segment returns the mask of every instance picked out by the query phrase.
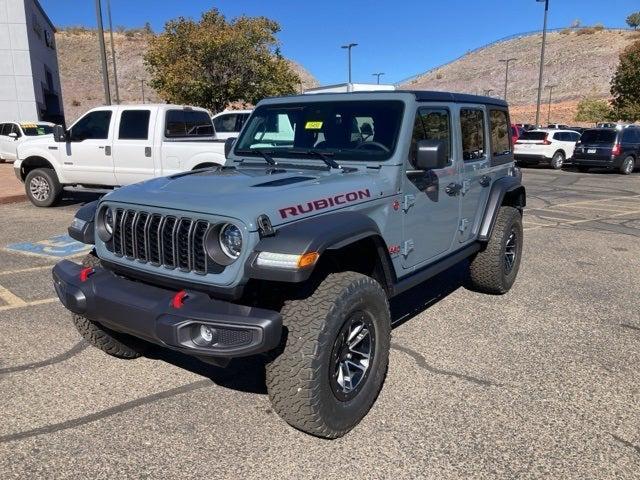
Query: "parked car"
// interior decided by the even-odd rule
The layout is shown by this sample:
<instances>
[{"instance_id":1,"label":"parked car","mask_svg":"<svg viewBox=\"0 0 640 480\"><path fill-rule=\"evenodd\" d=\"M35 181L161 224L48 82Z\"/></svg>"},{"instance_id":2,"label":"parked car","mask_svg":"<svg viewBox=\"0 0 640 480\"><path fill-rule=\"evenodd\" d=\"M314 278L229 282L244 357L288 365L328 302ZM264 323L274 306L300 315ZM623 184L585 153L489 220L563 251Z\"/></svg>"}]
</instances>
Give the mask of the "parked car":
<instances>
[{"instance_id":1,"label":"parked car","mask_svg":"<svg viewBox=\"0 0 640 480\"><path fill-rule=\"evenodd\" d=\"M79 119L67 131L56 125L53 135L31 140L19 146L14 167L16 175L25 185L27 196L34 205L44 207L52 206L59 198L63 188L103 189L126 185L159 176L172 174L184 171L224 164L224 143L215 140L211 118L207 110L193 107L174 105L117 105L92 109Z\"/></svg>"},{"instance_id":2,"label":"parked car","mask_svg":"<svg viewBox=\"0 0 640 480\"><path fill-rule=\"evenodd\" d=\"M526 123L518 123L515 125L526 131L532 130L536 128L535 125Z\"/></svg>"},{"instance_id":3,"label":"parked car","mask_svg":"<svg viewBox=\"0 0 640 480\"><path fill-rule=\"evenodd\" d=\"M543 129L539 129L531 131L524 132L515 144L514 149L514 158L519 165L526 165L547 164L556 169L561 169L566 160L572 157L576 143L580 138L580 133L569 130Z\"/></svg>"},{"instance_id":4,"label":"parked car","mask_svg":"<svg viewBox=\"0 0 640 480\"><path fill-rule=\"evenodd\" d=\"M17 157L17 148L24 142L35 137L45 135L51 134L53 131L54 124L47 122L8 122L4 123L0 123L0 163L7 161L15 161Z\"/></svg>"},{"instance_id":5,"label":"parked car","mask_svg":"<svg viewBox=\"0 0 640 480\"><path fill-rule=\"evenodd\" d=\"M547 129L558 129L567 130L571 128L567 125L563 124L559 124L555 123L557 124L549 124L547 127Z\"/></svg>"},{"instance_id":6,"label":"parked car","mask_svg":"<svg viewBox=\"0 0 640 480\"><path fill-rule=\"evenodd\" d=\"M382 388L388 365L391 336L390 299L468 258L468 286L486 294L505 294L514 285L523 253L522 216L527 197L519 169L513 165L507 104L500 99L422 91L383 91L272 98L260 102L233 146L228 142L226 169L186 173L123 187L79 210L69 230L72 237L96 249L80 264L65 259L53 268L53 283L60 301L72 312L71 319L86 341L115 358L138 358L148 341L224 367L233 358L264 354L265 381L273 410L294 427L317 437L336 438L345 435L368 413ZM293 129L280 128L278 143L265 150L265 127L284 123L297 126ZM371 127L371 136L361 135L364 123Z\"/></svg>"},{"instance_id":7,"label":"parked car","mask_svg":"<svg viewBox=\"0 0 640 480\"><path fill-rule=\"evenodd\" d=\"M618 124L614 122L600 122L596 124L596 128L617 128L618 126Z\"/></svg>"},{"instance_id":8,"label":"parked car","mask_svg":"<svg viewBox=\"0 0 640 480\"><path fill-rule=\"evenodd\" d=\"M616 169L621 173L627 175L632 173L636 167L640 158L640 127L632 125L613 128L589 129L584 132L576 147L573 158L566 164L578 167L582 171L587 171L592 167L603 167L611 169Z\"/></svg>"},{"instance_id":9,"label":"parked car","mask_svg":"<svg viewBox=\"0 0 640 480\"><path fill-rule=\"evenodd\" d=\"M512 144L516 145L515 144L524 131L525 130L515 124L512 124L510 129L511 133L512 140Z\"/></svg>"},{"instance_id":10,"label":"parked car","mask_svg":"<svg viewBox=\"0 0 640 480\"><path fill-rule=\"evenodd\" d=\"M212 118L215 134L215 138L219 140L225 140L231 137L237 137L241 130L244 124L251 114L252 110L238 110L234 111L226 111L216 114Z\"/></svg>"}]
</instances>

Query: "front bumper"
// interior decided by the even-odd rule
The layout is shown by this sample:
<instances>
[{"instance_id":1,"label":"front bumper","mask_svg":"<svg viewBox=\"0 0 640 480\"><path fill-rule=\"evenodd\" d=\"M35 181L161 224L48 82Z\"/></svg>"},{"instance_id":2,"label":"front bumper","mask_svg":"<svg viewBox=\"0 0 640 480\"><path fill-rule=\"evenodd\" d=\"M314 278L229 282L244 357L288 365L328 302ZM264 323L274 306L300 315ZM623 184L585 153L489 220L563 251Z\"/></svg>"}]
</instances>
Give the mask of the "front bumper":
<instances>
[{"instance_id":1,"label":"front bumper","mask_svg":"<svg viewBox=\"0 0 640 480\"><path fill-rule=\"evenodd\" d=\"M278 312L211 299L207 294L187 290L187 296L180 308L172 307L172 300L178 292L130 280L98 266L83 282L80 277L82 266L63 259L53 269L54 287L59 298L66 308L110 329L137 337L153 343L199 357L231 358L251 355L271 350L280 343L282 328L282 318ZM197 334L202 324L214 329L214 339L207 345L203 345Z\"/></svg>"}]
</instances>

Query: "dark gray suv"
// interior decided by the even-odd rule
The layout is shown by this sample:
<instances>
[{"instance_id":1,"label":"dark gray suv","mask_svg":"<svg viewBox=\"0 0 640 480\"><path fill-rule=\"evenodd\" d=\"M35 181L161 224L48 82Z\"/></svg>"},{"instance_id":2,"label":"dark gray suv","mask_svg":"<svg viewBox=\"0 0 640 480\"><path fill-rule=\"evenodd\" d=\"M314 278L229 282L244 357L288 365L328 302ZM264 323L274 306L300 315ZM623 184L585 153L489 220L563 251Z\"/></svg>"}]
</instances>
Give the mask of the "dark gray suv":
<instances>
[{"instance_id":1,"label":"dark gray suv","mask_svg":"<svg viewBox=\"0 0 640 480\"><path fill-rule=\"evenodd\" d=\"M613 128L605 128L589 129L583 132L580 140L576 145L573 158L566 161L565 165L577 166L581 171L587 171L592 167L601 167L618 170L621 174L630 175L636 167L640 158L640 127L632 125Z\"/></svg>"}]
</instances>

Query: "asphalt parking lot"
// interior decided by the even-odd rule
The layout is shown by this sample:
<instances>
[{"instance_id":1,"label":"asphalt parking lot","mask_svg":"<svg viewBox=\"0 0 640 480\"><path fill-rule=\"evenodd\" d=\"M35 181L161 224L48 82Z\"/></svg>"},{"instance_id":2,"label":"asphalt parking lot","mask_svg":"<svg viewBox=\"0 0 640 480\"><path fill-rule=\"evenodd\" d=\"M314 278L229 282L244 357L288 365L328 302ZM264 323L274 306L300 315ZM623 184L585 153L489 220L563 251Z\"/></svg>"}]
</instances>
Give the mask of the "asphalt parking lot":
<instances>
[{"instance_id":1,"label":"asphalt parking lot","mask_svg":"<svg viewBox=\"0 0 640 480\"><path fill-rule=\"evenodd\" d=\"M523 172L529 203L525 217L525 253L518 281L510 293L501 297L484 296L464 289L464 264L393 300L395 323L389 373L380 397L365 420L346 437L333 441L316 439L289 428L271 409L264 385L264 373L258 359L236 361L223 371L177 354L152 349L148 357L129 362L112 358L82 342L52 290L50 269L59 256L83 256L61 237L80 203L72 200L55 209L38 209L25 202L0 206L0 478L173 478L196 477L231 478L638 478L640 459L640 173L626 176L602 172L586 174L531 168Z\"/></svg>"}]
</instances>

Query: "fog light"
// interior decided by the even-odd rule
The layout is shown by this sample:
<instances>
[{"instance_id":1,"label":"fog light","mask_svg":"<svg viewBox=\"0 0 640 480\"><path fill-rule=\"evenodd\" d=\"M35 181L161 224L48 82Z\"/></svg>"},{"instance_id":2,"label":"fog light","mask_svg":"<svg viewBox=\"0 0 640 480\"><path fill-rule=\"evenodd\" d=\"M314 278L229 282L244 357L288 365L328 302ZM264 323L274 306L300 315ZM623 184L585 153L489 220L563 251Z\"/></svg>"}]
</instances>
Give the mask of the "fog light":
<instances>
[{"instance_id":1,"label":"fog light","mask_svg":"<svg viewBox=\"0 0 640 480\"><path fill-rule=\"evenodd\" d=\"M200 328L200 336L203 341L207 343L211 343L213 339L214 333L214 332L211 328L206 325L201 325Z\"/></svg>"}]
</instances>

